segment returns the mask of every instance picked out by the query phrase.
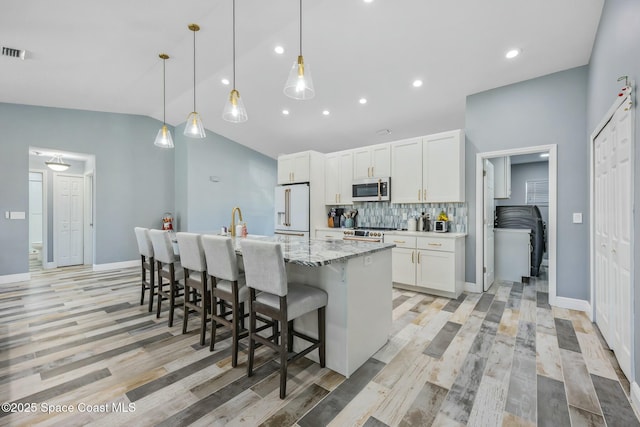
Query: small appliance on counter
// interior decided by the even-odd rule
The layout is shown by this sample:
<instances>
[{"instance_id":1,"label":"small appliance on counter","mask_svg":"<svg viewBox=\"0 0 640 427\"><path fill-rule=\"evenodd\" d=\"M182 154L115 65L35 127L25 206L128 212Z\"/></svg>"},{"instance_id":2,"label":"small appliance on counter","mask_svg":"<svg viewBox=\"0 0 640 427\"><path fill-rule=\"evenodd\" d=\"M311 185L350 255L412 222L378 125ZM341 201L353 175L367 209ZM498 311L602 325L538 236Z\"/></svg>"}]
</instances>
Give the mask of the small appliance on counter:
<instances>
[{"instance_id":1,"label":"small appliance on counter","mask_svg":"<svg viewBox=\"0 0 640 427\"><path fill-rule=\"evenodd\" d=\"M437 232L447 232L447 221L444 221L439 220L435 221L434 230L432 231Z\"/></svg>"}]
</instances>

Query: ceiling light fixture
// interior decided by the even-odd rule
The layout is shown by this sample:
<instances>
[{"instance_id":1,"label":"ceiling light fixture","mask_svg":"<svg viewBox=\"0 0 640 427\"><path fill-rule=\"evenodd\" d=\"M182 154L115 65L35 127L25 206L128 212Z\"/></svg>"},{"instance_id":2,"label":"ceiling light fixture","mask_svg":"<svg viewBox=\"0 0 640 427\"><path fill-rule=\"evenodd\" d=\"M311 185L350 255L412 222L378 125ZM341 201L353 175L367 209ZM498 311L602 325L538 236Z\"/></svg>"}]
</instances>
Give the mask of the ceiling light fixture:
<instances>
[{"instance_id":1,"label":"ceiling light fixture","mask_svg":"<svg viewBox=\"0 0 640 427\"><path fill-rule=\"evenodd\" d=\"M189 114L184 131L184 135L191 138L205 138L206 135L200 114L196 110L196 41L195 43L196 32L200 30L200 27L196 24L191 24L187 27L193 32L193 85L194 89L193 96L193 111Z\"/></svg>"},{"instance_id":2,"label":"ceiling light fixture","mask_svg":"<svg viewBox=\"0 0 640 427\"><path fill-rule=\"evenodd\" d=\"M279 54L283 54L284 52L284 48L281 46L276 46L274 49L275 53Z\"/></svg>"},{"instance_id":3,"label":"ceiling light fixture","mask_svg":"<svg viewBox=\"0 0 640 427\"><path fill-rule=\"evenodd\" d=\"M513 50L509 50L505 55L506 58L508 59L512 59L516 57L521 53L520 49L511 49Z\"/></svg>"},{"instance_id":4,"label":"ceiling light fixture","mask_svg":"<svg viewBox=\"0 0 640 427\"><path fill-rule=\"evenodd\" d=\"M283 115L288 115L290 114L289 110L285 109L283 109L282 112Z\"/></svg>"},{"instance_id":5,"label":"ceiling light fixture","mask_svg":"<svg viewBox=\"0 0 640 427\"><path fill-rule=\"evenodd\" d=\"M45 162L46 165L51 169L57 172L59 172L67 170L70 166L70 164L64 163L62 160L62 155L60 154L54 154L51 160Z\"/></svg>"},{"instance_id":6,"label":"ceiling light fixture","mask_svg":"<svg viewBox=\"0 0 640 427\"><path fill-rule=\"evenodd\" d=\"M221 78L221 83L224 85L229 85L230 83L230 82L227 78L223 78L222 80Z\"/></svg>"},{"instance_id":7,"label":"ceiling light fixture","mask_svg":"<svg viewBox=\"0 0 640 427\"><path fill-rule=\"evenodd\" d=\"M166 125L166 75L165 70L166 60L170 58L167 54L163 53L159 54L159 56L163 61L163 125L159 131L155 139L154 144L155 145L162 148L174 148L174 142L173 144L171 133Z\"/></svg>"},{"instance_id":8,"label":"ceiling light fixture","mask_svg":"<svg viewBox=\"0 0 640 427\"><path fill-rule=\"evenodd\" d=\"M330 111L328 110L323 110L322 113L325 117L326 116L330 115Z\"/></svg>"},{"instance_id":9,"label":"ceiling light fixture","mask_svg":"<svg viewBox=\"0 0 640 427\"><path fill-rule=\"evenodd\" d=\"M233 50L233 88L225 105L223 111L223 119L233 123L239 123L247 121L248 116L239 92L236 89L236 67L235 28L235 0L233 0L233 6L232 10L233 20Z\"/></svg>"},{"instance_id":10,"label":"ceiling light fixture","mask_svg":"<svg viewBox=\"0 0 640 427\"><path fill-rule=\"evenodd\" d=\"M413 81L412 86L418 88L416 87L421 87L423 85L423 81L418 79L417 79Z\"/></svg>"},{"instance_id":11,"label":"ceiling light fixture","mask_svg":"<svg viewBox=\"0 0 640 427\"><path fill-rule=\"evenodd\" d=\"M300 49L298 58L294 63L290 71L289 76L286 82L284 90L285 95L298 100L304 100L313 98L315 94L310 68L308 65L305 67L302 51L302 0L300 0L300 15L299 24L300 28L299 35L300 39L299 41Z\"/></svg>"},{"instance_id":12,"label":"ceiling light fixture","mask_svg":"<svg viewBox=\"0 0 640 427\"><path fill-rule=\"evenodd\" d=\"M360 98L359 101L360 104L365 104L367 103L367 99L365 98Z\"/></svg>"}]
</instances>

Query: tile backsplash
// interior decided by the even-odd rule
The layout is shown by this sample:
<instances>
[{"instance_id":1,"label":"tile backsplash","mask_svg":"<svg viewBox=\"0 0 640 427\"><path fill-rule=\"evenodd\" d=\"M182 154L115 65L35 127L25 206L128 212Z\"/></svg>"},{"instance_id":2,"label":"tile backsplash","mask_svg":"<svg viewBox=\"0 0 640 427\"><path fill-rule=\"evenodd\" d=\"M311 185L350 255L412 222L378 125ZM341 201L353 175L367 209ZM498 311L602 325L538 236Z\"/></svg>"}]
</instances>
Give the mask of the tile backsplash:
<instances>
[{"instance_id":1,"label":"tile backsplash","mask_svg":"<svg viewBox=\"0 0 640 427\"><path fill-rule=\"evenodd\" d=\"M455 232L467 232L468 215L468 208L466 203L435 203L413 204L403 204L383 202L360 202L352 205L344 206L338 206L347 210L357 209L356 225L361 228L372 227L385 227L401 229L407 229L407 218L416 217L424 213L429 215L431 221L436 220L439 213L444 210L449 218L449 230Z\"/></svg>"}]
</instances>

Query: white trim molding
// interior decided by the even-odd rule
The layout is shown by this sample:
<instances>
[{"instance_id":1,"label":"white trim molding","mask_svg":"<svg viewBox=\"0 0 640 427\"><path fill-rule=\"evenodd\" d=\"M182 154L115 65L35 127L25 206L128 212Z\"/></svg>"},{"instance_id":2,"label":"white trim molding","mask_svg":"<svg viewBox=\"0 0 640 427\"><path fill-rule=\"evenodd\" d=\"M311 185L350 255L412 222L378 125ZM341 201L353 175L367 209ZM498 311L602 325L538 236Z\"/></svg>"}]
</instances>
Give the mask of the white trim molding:
<instances>
[{"instance_id":1,"label":"white trim molding","mask_svg":"<svg viewBox=\"0 0 640 427\"><path fill-rule=\"evenodd\" d=\"M589 301L585 300L562 297L557 296L554 303L550 305L552 305L561 308L575 310L585 312L591 319L591 305Z\"/></svg>"},{"instance_id":2,"label":"white trim molding","mask_svg":"<svg viewBox=\"0 0 640 427\"><path fill-rule=\"evenodd\" d=\"M467 292L478 293L482 293L482 287L477 285L479 284L477 283L469 282L465 282L464 291Z\"/></svg>"},{"instance_id":3,"label":"white trim molding","mask_svg":"<svg viewBox=\"0 0 640 427\"><path fill-rule=\"evenodd\" d=\"M0 285L4 284L28 281L32 278L30 273L19 273L21 274L16 274L6 275L0 276Z\"/></svg>"},{"instance_id":4,"label":"white trim molding","mask_svg":"<svg viewBox=\"0 0 640 427\"><path fill-rule=\"evenodd\" d=\"M637 382L635 382L635 381L631 383L630 391L630 398L632 406L636 412L636 414L640 413L640 387Z\"/></svg>"},{"instance_id":5,"label":"white trim molding","mask_svg":"<svg viewBox=\"0 0 640 427\"><path fill-rule=\"evenodd\" d=\"M132 261L127 261L111 263L99 264L93 264L93 271L101 271L114 270L128 268L135 267L140 265L140 260L130 260Z\"/></svg>"}]
</instances>

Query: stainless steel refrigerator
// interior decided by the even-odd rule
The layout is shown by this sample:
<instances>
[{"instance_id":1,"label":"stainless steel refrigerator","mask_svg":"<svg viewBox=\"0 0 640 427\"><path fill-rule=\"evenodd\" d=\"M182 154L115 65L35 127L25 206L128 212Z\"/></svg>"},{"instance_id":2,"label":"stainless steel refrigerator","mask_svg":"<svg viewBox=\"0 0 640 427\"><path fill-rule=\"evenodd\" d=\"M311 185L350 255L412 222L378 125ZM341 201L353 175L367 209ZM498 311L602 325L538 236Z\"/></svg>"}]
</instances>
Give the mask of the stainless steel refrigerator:
<instances>
[{"instance_id":1,"label":"stainless steel refrigerator","mask_svg":"<svg viewBox=\"0 0 640 427\"><path fill-rule=\"evenodd\" d=\"M309 238L309 213L310 207L309 200L309 184L296 184L290 185L279 186L275 188L275 235L289 235Z\"/></svg>"}]
</instances>

